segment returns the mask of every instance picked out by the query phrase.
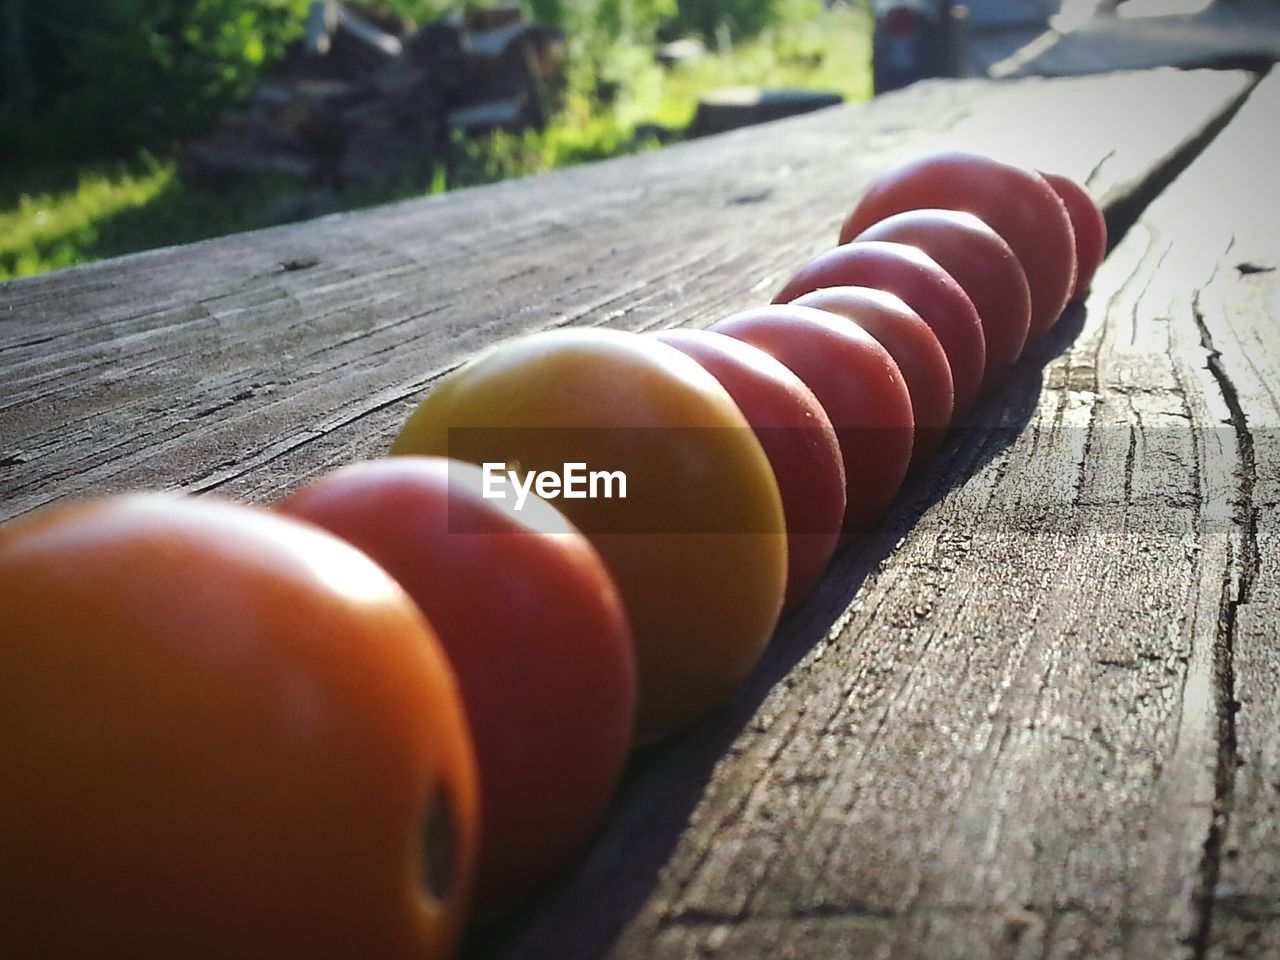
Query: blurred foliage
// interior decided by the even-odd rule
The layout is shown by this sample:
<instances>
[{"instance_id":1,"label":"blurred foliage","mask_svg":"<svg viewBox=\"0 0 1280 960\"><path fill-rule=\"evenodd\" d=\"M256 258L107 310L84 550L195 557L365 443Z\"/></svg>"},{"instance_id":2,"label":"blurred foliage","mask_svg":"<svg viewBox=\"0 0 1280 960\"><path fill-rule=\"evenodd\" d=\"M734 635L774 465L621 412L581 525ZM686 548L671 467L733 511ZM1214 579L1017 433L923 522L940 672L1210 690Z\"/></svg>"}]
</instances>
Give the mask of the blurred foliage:
<instances>
[{"instance_id":1,"label":"blurred foliage","mask_svg":"<svg viewBox=\"0 0 1280 960\"><path fill-rule=\"evenodd\" d=\"M335 188L306 185L281 174L250 177L217 189L186 184L178 174L178 162L142 151L133 161L92 164L43 181L60 185L43 190L24 189L0 206L0 281L147 249L193 242L213 237L272 226L430 192L441 192L447 187L438 171L422 179Z\"/></svg>"},{"instance_id":2,"label":"blurred foliage","mask_svg":"<svg viewBox=\"0 0 1280 960\"><path fill-rule=\"evenodd\" d=\"M145 69L100 70L100 91L70 90L42 118L49 159L0 169L0 280L151 247L175 244L441 190L537 173L655 147L659 138L678 138L693 115L700 93L715 87L744 84L835 90L851 101L870 97L870 17L864 1L851 8L824 10L818 0L766 0L783 19L766 25L750 40L712 47L706 56L662 68L655 60L652 39L672 24L662 0L613 0L609 35L584 26L575 42L563 101L545 129L453 141L452 157L401 181L356 188L308 185L278 177L252 179L218 190L186 185L176 173L174 142L187 129L197 128L227 100L243 94L260 65L281 54L283 40L243 44L286 6L305 8L306 2L203 0L182 3L165 0L102 0L102 8L204 11L206 29L217 19L212 11L253 5L254 16L216 32L233 52L225 75L195 63L174 63L182 44L146 45ZM141 74L165 77L142 98L133 90L126 113L153 117L131 129L106 91L132 90L124 76ZM423 24L439 14L435 0L378 0L382 12ZM528 0L530 7L545 3L544 17L591 17L597 6L585 0ZM49 9L70 16L76 0L43 0ZM176 95L179 77L188 97L206 97L198 104ZM8 40L0 6L0 55ZM725 0L717 9L731 11L738 0ZM8 0L33 10L35 0ZM5 85L5 110L12 106L10 87ZM7 129L0 129L0 143L11 143ZM734 29L716 21L720 36ZM682 12L698 8L680 0ZM138 50L142 34L128 41ZM13 65L0 63L0 76Z\"/></svg>"},{"instance_id":3,"label":"blurred foliage","mask_svg":"<svg viewBox=\"0 0 1280 960\"><path fill-rule=\"evenodd\" d=\"M144 206L162 192L173 180L173 164L161 164L148 154L143 154L138 173L123 173L113 176L94 171L82 173L74 190L43 194L23 194L14 208L0 213L0 278L25 275L74 264L82 259L85 250L93 247L99 239L99 224L127 210Z\"/></svg>"},{"instance_id":4,"label":"blurred foliage","mask_svg":"<svg viewBox=\"0 0 1280 960\"><path fill-rule=\"evenodd\" d=\"M597 34L607 39L640 39L652 36L658 25L676 12L677 0L526 0L525 6L535 20L560 28L568 34Z\"/></svg>"},{"instance_id":5,"label":"blurred foliage","mask_svg":"<svg viewBox=\"0 0 1280 960\"><path fill-rule=\"evenodd\" d=\"M247 93L262 65L278 59L305 28L306 0L8 0L0 33L0 67L4 80L0 109L0 137L7 143L9 163L80 160L133 154L141 147L161 145L204 128L222 107Z\"/></svg>"},{"instance_id":6,"label":"blurred foliage","mask_svg":"<svg viewBox=\"0 0 1280 960\"><path fill-rule=\"evenodd\" d=\"M754 85L835 91L852 103L871 97L870 58L871 20L866 6L824 12L818 3L799 0L792 5L798 19L769 26L752 40L665 69L655 62L651 45L617 42L610 46L598 72L579 70L571 82L563 106L545 130L495 134L478 141L456 141L459 158L452 185L461 186L532 174L658 146L659 135L677 138L693 118L700 94L718 87Z\"/></svg>"},{"instance_id":7,"label":"blurred foliage","mask_svg":"<svg viewBox=\"0 0 1280 960\"><path fill-rule=\"evenodd\" d=\"M158 149L207 128L222 109L246 95L262 68L278 60L305 29L307 0L5 0L0 16L0 139L5 143L7 165L108 159L135 154L139 148ZM650 42L656 38L699 34L715 44L755 36L768 27L812 15L817 0L523 0L534 19L564 30L569 42L571 69L590 79L608 73L614 45ZM451 0L366 0L365 8L420 25L459 5Z\"/></svg>"},{"instance_id":8,"label":"blurred foliage","mask_svg":"<svg viewBox=\"0 0 1280 960\"><path fill-rule=\"evenodd\" d=\"M723 45L728 40L735 41L755 36L770 25L792 22L799 17L811 14L814 4L808 0L678 0L676 13L664 31L673 35L698 34L707 41Z\"/></svg>"}]
</instances>

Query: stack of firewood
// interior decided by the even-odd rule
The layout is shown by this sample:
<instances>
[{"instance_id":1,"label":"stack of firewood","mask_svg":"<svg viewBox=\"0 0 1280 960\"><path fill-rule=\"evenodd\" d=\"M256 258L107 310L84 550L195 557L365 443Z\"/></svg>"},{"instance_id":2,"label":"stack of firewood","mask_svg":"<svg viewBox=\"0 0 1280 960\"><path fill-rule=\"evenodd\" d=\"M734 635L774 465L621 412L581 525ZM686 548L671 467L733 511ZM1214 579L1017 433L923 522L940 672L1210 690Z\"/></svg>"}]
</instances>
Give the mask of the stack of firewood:
<instances>
[{"instance_id":1,"label":"stack of firewood","mask_svg":"<svg viewBox=\"0 0 1280 960\"><path fill-rule=\"evenodd\" d=\"M226 114L212 134L188 144L184 152L183 174L200 182L220 182L246 173L277 173L317 182L377 182L417 172L446 158L454 135L541 127L563 80L564 40L559 32L527 22L517 7L500 7L448 15L418 30L404 31L395 23L379 22L333 0L312 3L305 42L255 89L247 105Z\"/></svg>"}]
</instances>

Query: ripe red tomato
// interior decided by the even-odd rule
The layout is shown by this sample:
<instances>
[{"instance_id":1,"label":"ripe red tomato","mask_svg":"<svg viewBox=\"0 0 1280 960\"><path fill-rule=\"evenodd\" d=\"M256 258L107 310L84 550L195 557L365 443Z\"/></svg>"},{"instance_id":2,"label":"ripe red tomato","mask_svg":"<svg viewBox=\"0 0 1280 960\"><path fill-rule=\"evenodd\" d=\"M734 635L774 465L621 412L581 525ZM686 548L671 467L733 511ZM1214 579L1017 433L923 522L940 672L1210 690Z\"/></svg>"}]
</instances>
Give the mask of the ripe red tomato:
<instances>
[{"instance_id":1,"label":"ripe red tomato","mask_svg":"<svg viewBox=\"0 0 1280 960\"><path fill-rule=\"evenodd\" d=\"M1070 299L1079 300L1088 292L1093 278L1105 255L1107 240L1107 229L1105 219L1100 209L1086 191L1073 180L1062 175L1040 172L1042 176L1058 194L1066 206L1073 228L1076 246L1077 274Z\"/></svg>"},{"instance_id":2,"label":"ripe red tomato","mask_svg":"<svg viewBox=\"0 0 1280 960\"><path fill-rule=\"evenodd\" d=\"M790 607L805 596L821 577L837 544L846 506L845 477L839 443L830 420L815 395L796 374L768 354L740 340L705 330L680 329L660 331L653 336L695 359L724 386L754 430L772 466L779 486L788 533L788 571L785 604Z\"/></svg>"},{"instance_id":3,"label":"ripe red tomato","mask_svg":"<svg viewBox=\"0 0 1280 960\"><path fill-rule=\"evenodd\" d=\"M325 476L280 502L279 510L320 525L363 550L408 590L438 634L457 675L475 747L480 786L482 827L475 897L476 914L493 915L525 898L574 856L598 824L621 774L631 741L635 702L635 658L621 601L597 553L555 508L532 497L519 512L503 501L486 497L481 469L471 464L426 457L399 457L350 465Z\"/></svg>"},{"instance_id":4,"label":"ripe red tomato","mask_svg":"<svg viewBox=\"0 0 1280 960\"><path fill-rule=\"evenodd\" d=\"M840 231L840 243L847 243L872 224L895 213L922 208L943 208L970 212L985 222L1007 241L1019 259L1031 290L1032 312L1028 344L1036 342L1054 325L1068 301L1075 277L1075 245L1070 218L1062 201L1045 180L1034 172L980 155L956 151L946 151L919 158L891 169L871 182Z\"/></svg>"},{"instance_id":5,"label":"ripe red tomato","mask_svg":"<svg viewBox=\"0 0 1280 960\"><path fill-rule=\"evenodd\" d=\"M925 209L901 212L874 223L855 237L855 242L874 240L903 243L918 247L954 278L968 296L979 315L985 339L985 368L980 390L984 393L999 384L1021 355L1028 334L1031 315L1030 291L1022 268L1013 251L1000 235L972 214L954 210Z\"/></svg>"},{"instance_id":6,"label":"ripe red tomato","mask_svg":"<svg viewBox=\"0 0 1280 960\"><path fill-rule=\"evenodd\" d=\"M910 396L898 368L885 348L864 330L835 315L820 310L786 304L748 310L716 322L710 329L743 340L769 353L795 372L813 391L836 429L844 462L847 504L843 529L846 536L870 530L901 487L913 446L913 424Z\"/></svg>"},{"instance_id":7,"label":"ripe red tomato","mask_svg":"<svg viewBox=\"0 0 1280 960\"><path fill-rule=\"evenodd\" d=\"M0 807L5 897L0 906L0 931L6 956L75 957L417 958L449 956L459 933L473 869L477 799L470 742L451 671L428 625L406 594L366 556L326 533L268 512L217 501L152 493L52 509L0 530L0 749L7 776Z\"/></svg>"},{"instance_id":8,"label":"ripe red tomato","mask_svg":"<svg viewBox=\"0 0 1280 960\"><path fill-rule=\"evenodd\" d=\"M938 448L951 422L954 398L950 367L939 341L928 325L897 296L874 288L849 286L821 288L797 298L792 304L826 311L851 321L873 336L889 353L897 365L909 392L915 429L910 469L918 467Z\"/></svg>"},{"instance_id":9,"label":"ripe red tomato","mask_svg":"<svg viewBox=\"0 0 1280 960\"><path fill-rule=\"evenodd\" d=\"M620 472L626 476L627 496L556 500L556 505L585 533L602 556L622 596L632 626L639 672L637 739L650 740L667 735L707 713L728 696L756 662L772 634L782 606L786 575L786 536L778 485L762 448L729 394L704 368L674 348L645 336L595 328L574 328L541 333L500 344L440 381L406 422L392 452L442 454L477 463L506 463L524 477L556 475L573 462L592 472Z\"/></svg>"},{"instance_id":10,"label":"ripe red tomato","mask_svg":"<svg viewBox=\"0 0 1280 960\"><path fill-rule=\"evenodd\" d=\"M902 299L934 332L948 358L954 388L953 423L965 415L976 399L985 370L985 345L981 322L974 306L957 282L926 254L914 246L876 241L846 244L826 251L804 264L773 299L775 303L790 302L811 291L833 286L865 286L884 290Z\"/></svg>"}]
</instances>

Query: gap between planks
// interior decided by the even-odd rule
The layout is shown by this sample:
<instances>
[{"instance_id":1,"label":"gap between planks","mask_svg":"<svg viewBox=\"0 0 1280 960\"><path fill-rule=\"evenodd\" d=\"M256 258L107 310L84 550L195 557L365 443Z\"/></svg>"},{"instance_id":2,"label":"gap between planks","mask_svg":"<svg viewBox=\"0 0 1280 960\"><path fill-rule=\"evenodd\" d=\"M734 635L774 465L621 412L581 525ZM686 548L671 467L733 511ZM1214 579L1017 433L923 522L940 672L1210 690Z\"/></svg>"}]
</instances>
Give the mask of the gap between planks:
<instances>
[{"instance_id":1,"label":"gap between planks","mask_svg":"<svg viewBox=\"0 0 1280 960\"><path fill-rule=\"evenodd\" d=\"M1046 368L1046 397L1033 403L1033 455L957 458L964 482L920 519L891 529L869 568L842 558L830 580L839 582L810 622L792 623L782 662L739 703L742 730L727 722L705 739L719 741L725 756L707 772L679 745L654 765L639 810L625 810L605 836L607 867L592 861L498 956L826 956L911 957L1205 956L1215 945L1211 920L1218 876L1234 745L1232 628L1243 586L1241 522L1255 510L1237 479L1250 441L1215 365L1216 346L1195 313L1195 290L1212 290L1223 246L1187 260L1172 252L1205 199L1202 165L1220 164L1241 130L1261 129L1257 117L1274 103L1273 80L1215 143L1121 243L1097 283L1086 315L1064 337L1076 342ZM840 731L859 692L872 699L903 667L858 663L888 653L868 641L884 622L925 633L948 589L919 582L940 561L963 566L974 536L965 521L992 505L991 490L1041 480L1056 488L1047 499L1014 492L1002 516L1016 531L1020 518L1055 520L1076 543L1056 542L1048 553L1067 582L1056 596L1051 580L1011 577L1032 604L1031 629L1102 631L1102 647L1093 654L1102 680L1072 661L1071 646L1030 645L1015 622L1011 654L1040 659L1041 667L1024 674L1027 721L1062 725L1061 746L1077 743L1087 762L1057 770L1056 794L1035 783L1037 764L1010 775L1000 756L1027 732L999 707L975 714L971 727L992 759L969 770L967 785L988 800L1028 791L1069 822L1074 802L1088 808L1058 867L1018 897L1018 882L968 883L925 875L896 903L877 870L895 871L892 846L877 865L875 842L842 839L849 829L883 834L907 846L912 860L974 865L1012 833L1030 852L1056 832L1035 807L1003 811L985 801L954 809L951 839L911 848L912 834L930 834L931 825L890 804L879 820L860 798L901 773L874 757L877 742L912 713L888 708L872 723ZM610 910L608 895L589 896L642 849L646 815L672 801L692 810L670 848L639 862L658 877L602 930L596 909ZM1039 711L1065 690L1080 708L1091 702L1120 712L1073 734L1069 718ZM1105 637L1113 609L1131 604L1130 635ZM1010 572L1044 547L1016 542L1000 570ZM1073 476L1036 476L1037 457L1077 465ZM1088 610L1088 583L1101 577L1114 585L1105 602ZM822 690L843 672L823 668L843 647L853 680ZM918 718L931 722L948 712L935 695ZM966 743L963 723L929 735ZM1146 716L1148 742L1121 742ZM1072 798L1071 768L1094 793ZM1135 794L1109 809L1109 784ZM1090 556L1128 567L1120 571L1091 567ZM906 677L919 670L933 651L920 649ZM985 869L1019 874L997 855ZM962 586L956 608L982 600ZM1079 516L1053 514L1075 496ZM838 861L871 853L869 869ZM1094 686L1110 686L1110 700L1088 697ZM1117 507L1129 518L1108 537ZM804 846L818 847L818 859L806 866ZM908 774L904 799L923 785ZM1101 548L1079 549L1091 535Z\"/></svg>"}]
</instances>

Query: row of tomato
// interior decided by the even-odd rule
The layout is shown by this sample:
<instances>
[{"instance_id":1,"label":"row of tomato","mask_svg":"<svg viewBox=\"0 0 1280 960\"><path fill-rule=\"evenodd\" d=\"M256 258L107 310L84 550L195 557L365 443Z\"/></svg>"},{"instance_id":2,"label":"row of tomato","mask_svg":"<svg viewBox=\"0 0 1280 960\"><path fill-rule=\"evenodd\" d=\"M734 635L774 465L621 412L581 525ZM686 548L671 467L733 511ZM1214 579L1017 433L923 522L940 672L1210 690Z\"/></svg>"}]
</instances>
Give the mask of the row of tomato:
<instances>
[{"instance_id":1,"label":"row of tomato","mask_svg":"<svg viewBox=\"0 0 1280 960\"><path fill-rule=\"evenodd\" d=\"M721 704L758 660L783 610L813 589L839 543L874 526L906 476L1086 288L1106 245L1101 214L1078 185L970 154L944 153L910 162L876 179L845 222L838 245L803 266L768 305L695 329L640 335L597 329L556 330L500 344L436 384L399 433L390 458L341 467L266 511L212 499L143 494L51 509L0 529L1 749L13 785L0 802L0 843L10 887L0 911L0 944L43 956L111 955L432 957L451 953L466 916L491 916L531 896L582 847L604 813L633 743L669 736ZM625 477L626 495L494 499L496 465L507 486L571 463Z\"/></svg>"}]
</instances>

